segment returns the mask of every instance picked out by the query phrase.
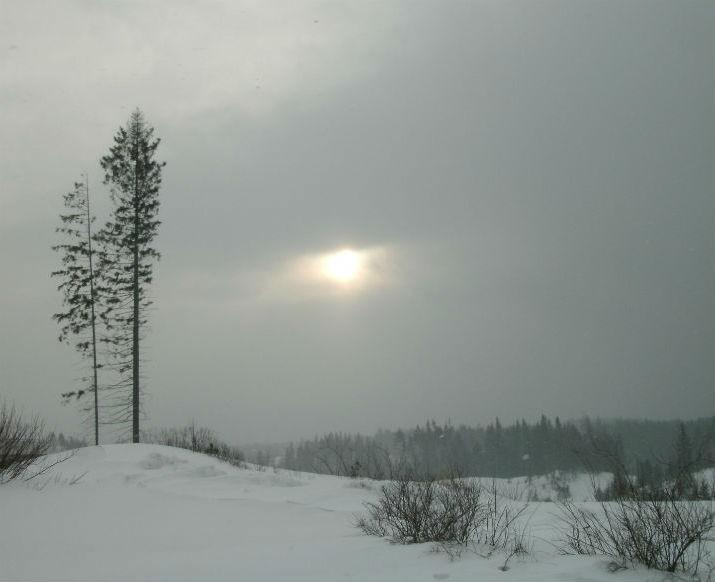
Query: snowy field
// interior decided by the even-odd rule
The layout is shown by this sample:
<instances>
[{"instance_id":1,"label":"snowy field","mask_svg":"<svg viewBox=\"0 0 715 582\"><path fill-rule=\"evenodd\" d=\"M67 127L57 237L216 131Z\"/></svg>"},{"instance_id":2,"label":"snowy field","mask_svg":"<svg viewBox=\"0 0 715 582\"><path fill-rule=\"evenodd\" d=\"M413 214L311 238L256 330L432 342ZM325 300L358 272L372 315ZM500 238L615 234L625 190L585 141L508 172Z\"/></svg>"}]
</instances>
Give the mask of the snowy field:
<instances>
[{"instance_id":1,"label":"snowy field","mask_svg":"<svg viewBox=\"0 0 715 582\"><path fill-rule=\"evenodd\" d=\"M376 483L285 471L239 469L190 451L154 445L111 445L80 449L70 458L29 483L15 482L0 487L0 581L95 581L249 581L300 580L316 582L355 581L516 581L631 582L649 580L674 580L668 575L643 569L611 572L605 559L560 556L551 543L557 535L554 503L532 503L530 525L536 541L530 558L510 560L508 571L502 571L503 554L485 558L468 551L455 561L433 549L431 544L404 546L364 535L352 525L355 513L362 510L362 502L376 498Z\"/></svg>"}]
</instances>

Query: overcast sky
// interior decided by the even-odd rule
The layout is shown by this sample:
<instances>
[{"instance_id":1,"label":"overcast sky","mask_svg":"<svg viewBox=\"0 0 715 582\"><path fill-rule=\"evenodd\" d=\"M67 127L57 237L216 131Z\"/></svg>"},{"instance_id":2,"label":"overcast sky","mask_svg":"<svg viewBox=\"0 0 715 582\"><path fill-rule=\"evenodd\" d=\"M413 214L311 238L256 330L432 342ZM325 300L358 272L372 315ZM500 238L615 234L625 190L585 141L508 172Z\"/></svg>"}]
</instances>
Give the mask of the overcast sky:
<instances>
[{"instance_id":1,"label":"overcast sky","mask_svg":"<svg viewBox=\"0 0 715 582\"><path fill-rule=\"evenodd\" d=\"M98 164L117 129L139 105L163 140L159 153L166 162L157 245L163 256L152 293L157 303L147 341L147 427L179 425L194 418L233 442L285 440L331 430L362 431L413 425L428 418L470 423L554 415L689 417L715 414L715 4L709 1L415 2L184 2L0 1L0 393L65 432L84 434L76 407L60 405L59 393L71 389L83 369L71 349L59 343L51 314L60 308L60 296L49 276L59 260L50 249L64 193L85 170L100 213L108 207ZM305 261L343 247L365 252L365 279L349 289L305 274Z\"/></svg>"}]
</instances>

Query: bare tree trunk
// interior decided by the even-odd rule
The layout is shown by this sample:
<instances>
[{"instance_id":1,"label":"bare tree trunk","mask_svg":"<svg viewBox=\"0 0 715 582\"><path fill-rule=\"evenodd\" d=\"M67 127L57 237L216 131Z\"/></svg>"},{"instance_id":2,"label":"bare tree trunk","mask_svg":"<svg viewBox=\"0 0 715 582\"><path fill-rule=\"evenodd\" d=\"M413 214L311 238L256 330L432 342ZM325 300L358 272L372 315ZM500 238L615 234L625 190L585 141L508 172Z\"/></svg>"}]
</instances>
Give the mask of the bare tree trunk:
<instances>
[{"instance_id":1,"label":"bare tree trunk","mask_svg":"<svg viewBox=\"0 0 715 582\"><path fill-rule=\"evenodd\" d=\"M133 261L133 345L132 349L133 371L132 400L132 443L139 443L139 331L139 220L138 197L138 160L135 160L134 220Z\"/></svg>"},{"instance_id":2,"label":"bare tree trunk","mask_svg":"<svg viewBox=\"0 0 715 582\"><path fill-rule=\"evenodd\" d=\"M96 330L95 307L94 277L93 264L91 225L90 200L88 182L88 175L85 173L85 179L87 218L87 231L88 243L89 265L90 287L91 325L92 336L93 376L94 406L94 415L95 445L99 445L98 379L97 370L97 351Z\"/></svg>"}]
</instances>

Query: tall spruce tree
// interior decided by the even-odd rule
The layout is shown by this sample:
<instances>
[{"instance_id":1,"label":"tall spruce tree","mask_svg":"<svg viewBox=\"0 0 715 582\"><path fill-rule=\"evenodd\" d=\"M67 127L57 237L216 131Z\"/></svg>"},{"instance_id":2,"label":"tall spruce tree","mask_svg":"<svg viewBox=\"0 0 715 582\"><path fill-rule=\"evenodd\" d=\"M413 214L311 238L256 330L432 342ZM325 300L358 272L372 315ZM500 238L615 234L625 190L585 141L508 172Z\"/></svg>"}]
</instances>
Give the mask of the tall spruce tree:
<instances>
[{"instance_id":1,"label":"tall spruce tree","mask_svg":"<svg viewBox=\"0 0 715 582\"><path fill-rule=\"evenodd\" d=\"M108 342L119 379L113 386L114 397L110 405L110 422L118 423L131 422L132 442L139 442L140 402L142 391L140 384L140 345L147 322L147 310L151 303L148 290L153 278L153 264L161 257L152 244L158 232L159 191L164 163L154 160L160 139L154 137L154 130L146 121L142 112L138 108L131 115L126 126L119 129L114 138L114 144L100 162L105 174L104 183L110 186L113 207L112 216L100 234L103 245L102 263L105 274L103 282L107 297L102 317L109 330Z\"/></svg>"},{"instance_id":2,"label":"tall spruce tree","mask_svg":"<svg viewBox=\"0 0 715 582\"><path fill-rule=\"evenodd\" d=\"M84 410L93 414L95 445L99 445L99 419L98 376L97 332L98 286L92 228L95 217L91 215L88 179L86 175L83 182L76 182L72 191L64 195L64 205L67 212L60 215L61 225L55 231L63 235L64 241L51 248L62 253L62 268L50 274L61 279L58 289L63 293L63 306L65 310L52 316L60 325L59 341L69 343L74 340L74 346L82 356L90 359L92 372L89 389L82 387L61 395L66 400L75 399L79 400L88 394L94 395L93 405Z\"/></svg>"}]
</instances>

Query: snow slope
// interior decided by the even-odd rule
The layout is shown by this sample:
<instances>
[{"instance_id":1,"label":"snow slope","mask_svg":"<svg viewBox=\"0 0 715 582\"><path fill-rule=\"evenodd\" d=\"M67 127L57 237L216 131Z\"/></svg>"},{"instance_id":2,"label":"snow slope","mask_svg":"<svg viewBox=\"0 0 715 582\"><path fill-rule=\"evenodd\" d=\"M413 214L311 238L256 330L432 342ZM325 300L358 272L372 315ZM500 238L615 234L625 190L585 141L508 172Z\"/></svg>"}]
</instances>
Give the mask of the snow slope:
<instances>
[{"instance_id":1,"label":"snow slope","mask_svg":"<svg viewBox=\"0 0 715 582\"><path fill-rule=\"evenodd\" d=\"M435 553L429 545L396 546L381 539L365 536L352 526L354 513L361 510L363 500L375 498L375 484L328 476L268 470L239 469L200 454L156 445L110 445L80 449L70 458L28 483L11 483L0 487L0 581L29 581L248 581L301 580L314 582L355 581L532 581L629 582L670 579L666 575L644 570L609 572L606 560L559 556L547 541L554 533L554 504L534 503L533 530L539 538L534 555L526 560L509 562L509 571L500 571L505 556L480 557L469 552L453 562L443 553Z\"/></svg>"}]
</instances>

